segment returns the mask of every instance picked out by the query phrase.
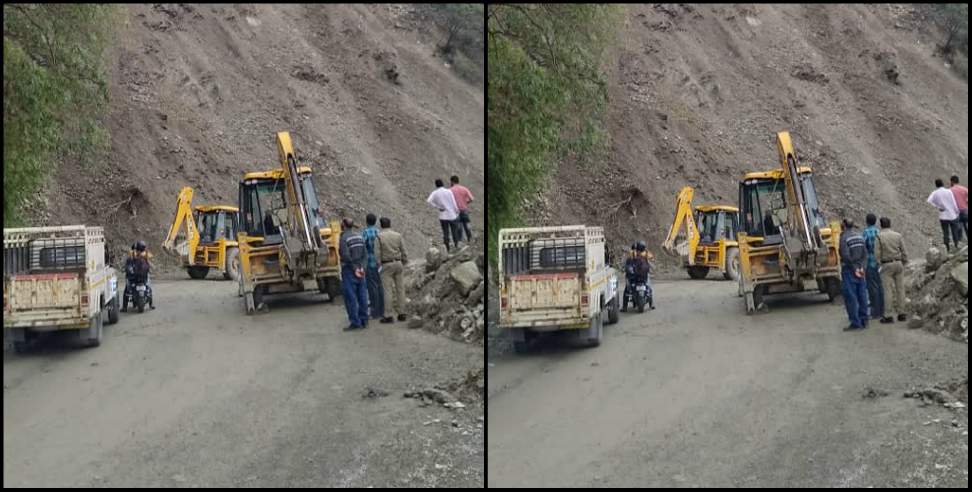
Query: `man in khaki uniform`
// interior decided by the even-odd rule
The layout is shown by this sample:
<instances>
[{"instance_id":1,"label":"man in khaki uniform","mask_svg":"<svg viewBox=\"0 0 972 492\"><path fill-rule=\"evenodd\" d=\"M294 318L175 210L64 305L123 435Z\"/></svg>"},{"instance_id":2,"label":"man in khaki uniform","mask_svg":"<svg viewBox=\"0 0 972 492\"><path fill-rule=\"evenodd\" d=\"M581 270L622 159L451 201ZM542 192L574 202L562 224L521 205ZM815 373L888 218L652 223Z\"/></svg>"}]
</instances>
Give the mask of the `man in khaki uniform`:
<instances>
[{"instance_id":1,"label":"man in khaki uniform","mask_svg":"<svg viewBox=\"0 0 972 492\"><path fill-rule=\"evenodd\" d=\"M905 303L904 280L904 266L908 261L901 233L891 230L890 218L885 217L880 218L881 230L877 237L875 248L875 257L878 262L881 279L885 290L885 316L881 318L880 323L891 323L895 320L889 315L896 311L898 315L898 321L905 321L907 317L903 312Z\"/></svg>"},{"instance_id":2,"label":"man in khaki uniform","mask_svg":"<svg viewBox=\"0 0 972 492\"><path fill-rule=\"evenodd\" d=\"M386 316L381 319L381 323L392 323L394 320L390 313L395 312L399 321L405 321L406 317L404 313L405 303L404 282L403 273L407 258L401 234L391 229L390 219L383 216L380 220L381 230L378 236L378 244L376 248L376 253L378 257L378 263L381 267L381 277L384 289Z\"/></svg>"}]
</instances>

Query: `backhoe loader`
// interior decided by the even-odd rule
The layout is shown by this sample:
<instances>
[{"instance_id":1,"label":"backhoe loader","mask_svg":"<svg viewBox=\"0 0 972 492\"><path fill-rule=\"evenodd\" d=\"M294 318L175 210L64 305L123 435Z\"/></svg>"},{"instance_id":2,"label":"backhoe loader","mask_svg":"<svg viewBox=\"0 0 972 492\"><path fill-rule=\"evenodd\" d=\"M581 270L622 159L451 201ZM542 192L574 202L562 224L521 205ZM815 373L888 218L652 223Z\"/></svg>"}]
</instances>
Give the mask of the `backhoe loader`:
<instances>
[{"instance_id":1,"label":"backhoe loader","mask_svg":"<svg viewBox=\"0 0 972 492\"><path fill-rule=\"evenodd\" d=\"M777 139L780 168L764 172L752 172L745 175L739 186L739 206L742 222L738 237L740 268L739 292L744 296L747 315L765 308L764 297L769 294L815 290L826 293L831 301L840 294L840 278L838 248L840 228L837 222L826 223L819 207L810 167L798 167L789 132L778 132Z\"/></svg>"},{"instance_id":2,"label":"backhoe loader","mask_svg":"<svg viewBox=\"0 0 972 492\"><path fill-rule=\"evenodd\" d=\"M668 235L662 246L663 250L673 256L680 257L690 277L694 279L705 278L711 268L715 268L722 272L725 279L738 281L739 269L736 235L738 228L738 208L726 205L701 205L693 208L692 201L694 189L688 186L681 189L676 199L675 205L676 213ZM684 223L685 233L680 232Z\"/></svg>"},{"instance_id":3,"label":"backhoe loader","mask_svg":"<svg viewBox=\"0 0 972 492\"><path fill-rule=\"evenodd\" d=\"M340 226L337 221L326 222L317 198L310 167L298 166L289 132L278 132L276 136L281 167L267 171L246 173L239 184L239 205L241 213L241 227L238 237L240 249L240 293L244 298L244 306L247 314L252 314L257 310L267 310L266 295L317 289L332 301L341 293L338 248Z\"/></svg>"},{"instance_id":4,"label":"backhoe loader","mask_svg":"<svg viewBox=\"0 0 972 492\"><path fill-rule=\"evenodd\" d=\"M200 206L192 207L193 188L185 187L179 192L175 217L163 245L163 250L170 254L180 257L184 267L192 279L204 279L211 268L223 273L224 279L239 280L238 244L236 238L239 221L238 208L224 205ZM185 240L176 245L176 240L181 231L185 233Z\"/></svg>"}]
</instances>

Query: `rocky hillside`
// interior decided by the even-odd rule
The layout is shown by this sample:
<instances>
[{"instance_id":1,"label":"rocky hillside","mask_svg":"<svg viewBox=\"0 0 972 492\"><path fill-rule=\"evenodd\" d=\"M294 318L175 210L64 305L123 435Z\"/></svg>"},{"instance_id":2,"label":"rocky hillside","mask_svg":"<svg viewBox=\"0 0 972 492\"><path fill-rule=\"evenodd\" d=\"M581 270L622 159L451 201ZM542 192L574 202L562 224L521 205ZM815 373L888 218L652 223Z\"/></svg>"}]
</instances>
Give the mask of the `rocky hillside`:
<instances>
[{"instance_id":1,"label":"rocky hillside","mask_svg":"<svg viewBox=\"0 0 972 492\"><path fill-rule=\"evenodd\" d=\"M465 82L435 51L444 34L410 5L127 5L127 18L112 56L111 107L108 123L112 145L107 163L96 170L63 164L50 187L35 202L34 224L103 224L117 252L139 236L157 251L170 223L179 188L192 185L196 191L194 203L236 203L238 182L244 172L276 166L275 131L291 131L299 159L313 167L321 203L329 217L351 216L362 223L368 211L389 216L405 237L410 254L420 258L432 242L441 242L436 213L424 202L435 180L457 174L478 198L484 193L484 98L482 85ZM474 228L482 230L483 212L474 202Z\"/></svg>"},{"instance_id":2,"label":"rocky hillside","mask_svg":"<svg viewBox=\"0 0 972 492\"><path fill-rule=\"evenodd\" d=\"M861 221L868 211L889 216L917 256L935 241L941 243L937 212L924 202L936 179L956 174L968 183L968 84L935 53L935 42L942 39L917 7L881 5L629 5L617 52L609 60L610 109L607 124L612 136L610 151L601 165L587 169L568 163L561 166L548 189L537 200L535 223L583 223L604 225L617 251L639 237L658 250L672 218L675 194L684 185L694 186L697 203L712 202L736 203L738 180L746 171L776 168L775 133L790 130L802 165L812 165L823 211L830 220L849 214Z\"/></svg>"}]
</instances>

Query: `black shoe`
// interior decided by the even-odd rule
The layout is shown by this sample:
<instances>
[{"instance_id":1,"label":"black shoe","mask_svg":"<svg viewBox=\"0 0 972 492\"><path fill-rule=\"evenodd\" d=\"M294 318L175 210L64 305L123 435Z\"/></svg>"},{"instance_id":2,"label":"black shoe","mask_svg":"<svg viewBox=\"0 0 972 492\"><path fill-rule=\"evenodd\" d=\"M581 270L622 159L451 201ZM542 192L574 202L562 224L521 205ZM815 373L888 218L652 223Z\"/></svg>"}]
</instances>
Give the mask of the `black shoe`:
<instances>
[{"instance_id":1,"label":"black shoe","mask_svg":"<svg viewBox=\"0 0 972 492\"><path fill-rule=\"evenodd\" d=\"M887 324L895 322L893 321L895 320L891 317L883 317L880 319L880 323Z\"/></svg>"},{"instance_id":2,"label":"black shoe","mask_svg":"<svg viewBox=\"0 0 972 492\"><path fill-rule=\"evenodd\" d=\"M907 320L907 315L903 314L898 314L897 320L902 322Z\"/></svg>"},{"instance_id":3,"label":"black shoe","mask_svg":"<svg viewBox=\"0 0 972 492\"><path fill-rule=\"evenodd\" d=\"M385 324L392 323L394 322L394 318L390 317L385 317L381 318L380 322Z\"/></svg>"},{"instance_id":4,"label":"black shoe","mask_svg":"<svg viewBox=\"0 0 972 492\"><path fill-rule=\"evenodd\" d=\"M842 330L844 331L853 331L863 329L863 327L857 327L853 325L849 325Z\"/></svg>"},{"instance_id":5,"label":"black shoe","mask_svg":"<svg viewBox=\"0 0 972 492\"><path fill-rule=\"evenodd\" d=\"M122 312L126 312L128 311L127 307L123 308L119 311Z\"/></svg>"},{"instance_id":6,"label":"black shoe","mask_svg":"<svg viewBox=\"0 0 972 492\"><path fill-rule=\"evenodd\" d=\"M397 320L400 321L406 321L407 319L406 315L404 314L400 314L397 316Z\"/></svg>"},{"instance_id":7,"label":"black shoe","mask_svg":"<svg viewBox=\"0 0 972 492\"><path fill-rule=\"evenodd\" d=\"M344 328L343 331L351 331L363 328L361 326L355 325L352 324Z\"/></svg>"}]
</instances>

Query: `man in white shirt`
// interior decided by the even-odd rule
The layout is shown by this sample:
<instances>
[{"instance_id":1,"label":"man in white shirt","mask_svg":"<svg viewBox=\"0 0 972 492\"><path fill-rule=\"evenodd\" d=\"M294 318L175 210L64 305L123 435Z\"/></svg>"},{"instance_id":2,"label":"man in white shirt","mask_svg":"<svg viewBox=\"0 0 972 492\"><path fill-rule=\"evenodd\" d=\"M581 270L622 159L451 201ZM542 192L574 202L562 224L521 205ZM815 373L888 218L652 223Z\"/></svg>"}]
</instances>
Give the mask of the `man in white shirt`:
<instances>
[{"instance_id":1,"label":"man in white shirt","mask_svg":"<svg viewBox=\"0 0 972 492\"><path fill-rule=\"evenodd\" d=\"M444 187L444 182L440 179L436 179L435 182L437 189L430 194L427 201L431 206L439 211L439 219L447 251L450 251L449 240L450 231L451 233L454 245L458 246L460 232L458 220L459 214L458 206L452 191Z\"/></svg>"},{"instance_id":2,"label":"man in white shirt","mask_svg":"<svg viewBox=\"0 0 972 492\"><path fill-rule=\"evenodd\" d=\"M961 226L958 220L959 214L958 206L953 193L949 189L944 187L943 179L936 179L935 183L938 188L928 196L927 202L936 207L940 212L939 217L946 249L950 251L949 238L950 231L954 243L956 247L962 238Z\"/></svg>"}]
</instances>

